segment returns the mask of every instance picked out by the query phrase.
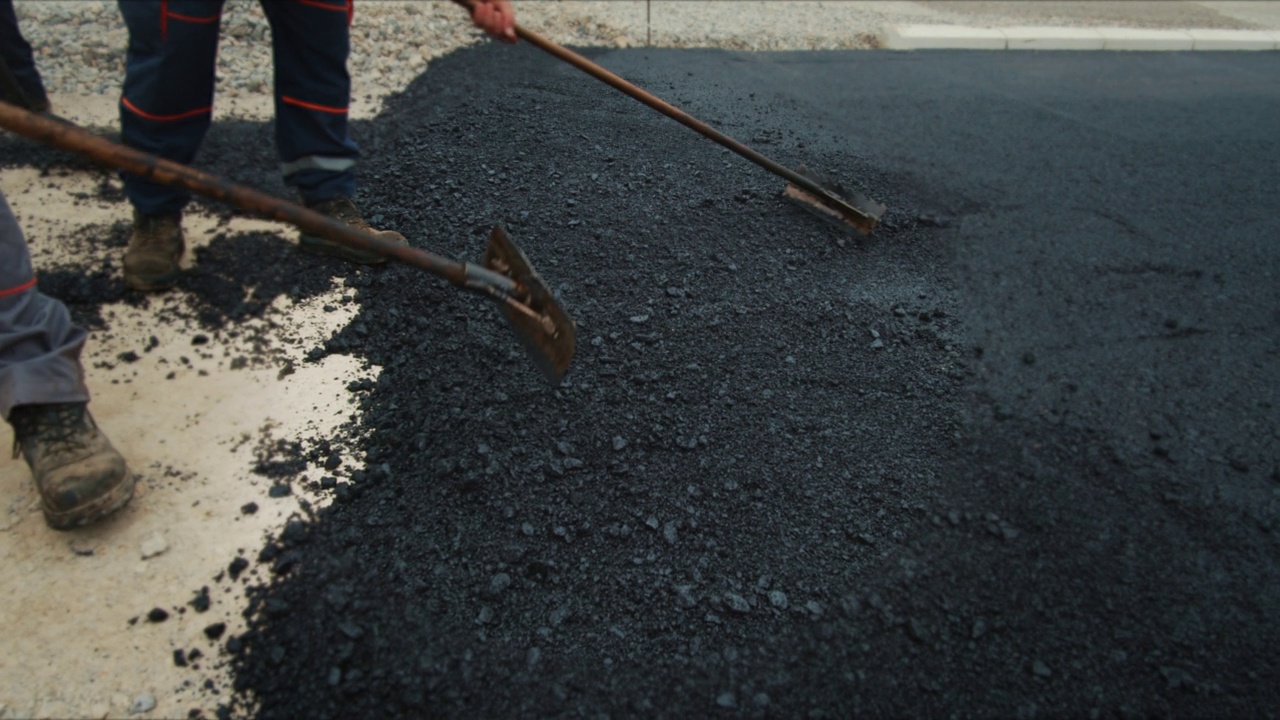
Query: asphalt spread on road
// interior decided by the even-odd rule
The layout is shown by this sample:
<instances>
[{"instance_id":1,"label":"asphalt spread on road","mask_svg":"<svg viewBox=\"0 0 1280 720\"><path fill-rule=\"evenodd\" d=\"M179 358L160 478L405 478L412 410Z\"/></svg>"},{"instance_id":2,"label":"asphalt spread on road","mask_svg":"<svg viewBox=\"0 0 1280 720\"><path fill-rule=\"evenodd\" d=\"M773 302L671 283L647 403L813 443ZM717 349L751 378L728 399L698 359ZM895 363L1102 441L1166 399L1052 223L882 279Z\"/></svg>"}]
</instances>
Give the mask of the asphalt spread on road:
<instances>
[{"instance_id":1,"label":"asphalt spread on road","mask_svg":"<svg viewBox=\"0 0 1280 720\"><path fill-rule=\"evenodd\" d=\"M771 156L830 174L891 207L880 231L868 239L849 238L778 198L782 181L533 48L484 46L443 57L371 122L358 123L365 215L434 252L474 260L492 224L502 221L579 323L579 353L564 385L548 389L489 304L405 266L366 271L326 264L356 291L359 317L310 357L348 352L382 368L377 382L353 385L362 413L344 432L368 463L332 462L334 504L290 526L258 556L273 571L247 577L252 629L223 641L237 684L221 713L279 717L846 717L854 715L1251 715L1280 704L1274 658L1280 600L1277 376L1280 148L1270 119L1280 115L1280 60L1273 55L878 52L746 54L679 50L592 51L598 61ZM201 166L271 186L268 135L259 124L215 126ZM330 438L309 438L312 459L327 457ZM263 142L262 163L242 150Z\"/></svg>"}]
</instances>

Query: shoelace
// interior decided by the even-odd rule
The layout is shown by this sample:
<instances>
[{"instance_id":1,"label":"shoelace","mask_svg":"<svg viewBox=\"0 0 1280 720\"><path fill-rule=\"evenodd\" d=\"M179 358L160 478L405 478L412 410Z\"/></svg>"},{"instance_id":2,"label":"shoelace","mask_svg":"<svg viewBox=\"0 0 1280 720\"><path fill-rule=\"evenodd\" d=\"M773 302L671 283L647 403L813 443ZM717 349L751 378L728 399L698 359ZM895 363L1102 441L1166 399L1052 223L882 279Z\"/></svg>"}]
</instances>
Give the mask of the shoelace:
<instances>
[{"instance_id":1,"label":"shoelace","mask_svg":"<svg viewBox=\"0 0 1280 720\"><path fill-rule=\"evenodd\" d=\"M91 422L86 415L84 404L66 404L50 405L36 411L26 411L18 409L10 414L14 430L13 459L19 458L21 451L21 439L25 437L38 437L50 448L61 450L75 450L84 447L84 443L77 439L79 432L90 427Z\"/></svg>"}]
</instances>

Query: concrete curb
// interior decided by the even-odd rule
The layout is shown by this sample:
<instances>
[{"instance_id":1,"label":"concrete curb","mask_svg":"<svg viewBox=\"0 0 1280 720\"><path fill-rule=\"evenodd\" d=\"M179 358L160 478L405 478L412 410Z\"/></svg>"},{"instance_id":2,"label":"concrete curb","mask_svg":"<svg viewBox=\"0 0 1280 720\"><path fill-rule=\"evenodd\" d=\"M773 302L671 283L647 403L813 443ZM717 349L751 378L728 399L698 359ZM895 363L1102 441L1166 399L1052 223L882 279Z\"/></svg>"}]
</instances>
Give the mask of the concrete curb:
<instances>
[{"instance_id":1,"label":"concrete curb","mask_svg":"<svg viewBox=\"0 0 1280 720\"><path fill-rule=\"evenodd\" d=\"M1101 27L1095 28L1028 26L993 28L953 25L891 25L878 36L880 46L887 49L900 50L945 49L1002 50L1099 50L1126 51L1280 51L1280 31L1195 29L1181 30L1159 30L1140 28Z\"/></svg>"}]
</instances>

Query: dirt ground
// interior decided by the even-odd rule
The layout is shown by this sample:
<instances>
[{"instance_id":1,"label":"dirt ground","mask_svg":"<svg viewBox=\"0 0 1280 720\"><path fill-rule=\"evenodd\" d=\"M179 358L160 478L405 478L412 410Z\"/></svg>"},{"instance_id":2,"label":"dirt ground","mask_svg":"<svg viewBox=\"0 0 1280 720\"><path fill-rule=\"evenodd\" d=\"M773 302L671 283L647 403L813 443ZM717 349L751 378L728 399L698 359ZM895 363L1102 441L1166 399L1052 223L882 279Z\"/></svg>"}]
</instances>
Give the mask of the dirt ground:
<instances>
[{"instance_id":1,"label":"dirt ground","mask_svg":"<svg viewBox=\"0 0 1280 720\"><path fill-rule=\"evenodd\" d=\"M140 478L136 500L111 522L68 534L46 529L23 464L0 464L0 560L9 570L1 602L0 717L119 717L150 695L149 717L228 714L339 716L597 716L1085 715L1275 715L1277 455L1276 366L1275 144L1246 119L1274 115L1274 66L1221 59L974 59L957 56L752 55L640 50L603 56L613 66L759 148L854 180L893 209L875 240L847 239L778 200L772 177L530 52L489 99L456 92L468 73L504 67L498 47L446 57L396 101L358 115L380 193L368 210L452 257L474 257L491 223L503 219L580 323L580 355L565 386L546 389L488 305L405 268L364 271L295 255L290 231L202 206L188 217L190 275L176 292L144 300L124 291L117 270L128 214L112 175L7 138L0 146L0 183L27 231L42 279L93 331L85 356L95 415ZM270 160L240 150L270 143L264 106L223 109L202 166L281 194ZM73 121L112 128L115 101L53 98ZM514 131L488 145L452 118L481 115ZM1227 110L1214 125L1194 111L1206 97ZM1190 231L1211 211L1218 223L1212 239Z\"/></svg>"},{"instance_id":2,"label":"dirt ground","mask_svg":"<svg viewBox=\"0 0 1280 720\"><path fill-rule=\"evenodd\" d=\"M0 464L0 486L4 492L0 558L11 581L4 584L3 634L10 649L0 661L5 716L98 717L123 715L144 692L162 701L156 716L173 716L187 694L180 689L192 680L190 672L173 664L173 648L199 648L213 656L204 628L223 621L233 633L242 622L235 599L225 603L215 577L238 555L255 552L267 532L298 511L298 495L269 498L270 479L252 474L256 458L271 454L269 439L328 433L351 412L345 384L377 373L349 357L333 356L320 363L302 363L304 352L344 325L354 313L338 286L309 298L276 297L264 317L221 329L206 328L178 292L142 302L127 301L118 276L120 241L128 218L115 176L81 166L67 169L54 155L33 167L6 168L0 181L26 232L46 290L68 300L73 310L92 310L90 340L83 355L96 418L140 479L133 503L106 523L66 534L46 528L24 463ZM279 225L204 212L188 217L189 264L215 237L244 234L279 236ZM104 270L117 301L90 308L74 300L100 301L101 284L83 290L57 268ZM113 119L84 104L58 103L73 120L108 128ZM186 605L196 590L211 588L211 607L201 614ZM144 619L155 606L171 612L168 621L152 624ZM142 549L159 537L166 550L146 560ZM273 317L289 316L289 334L276 332ZM257 501L259 511L247 515L241 507ZM5 424L3 442L11 443L11 431Z\"/></svg>"}]
</instances>

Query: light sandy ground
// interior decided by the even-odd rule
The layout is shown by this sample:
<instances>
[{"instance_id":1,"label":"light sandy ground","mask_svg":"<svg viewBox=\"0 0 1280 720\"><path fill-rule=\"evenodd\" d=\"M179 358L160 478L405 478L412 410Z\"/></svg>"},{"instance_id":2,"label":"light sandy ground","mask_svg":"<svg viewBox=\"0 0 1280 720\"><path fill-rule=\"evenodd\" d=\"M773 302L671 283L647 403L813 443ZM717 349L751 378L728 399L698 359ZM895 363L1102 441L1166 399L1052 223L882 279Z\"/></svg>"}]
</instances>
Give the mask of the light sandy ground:
<instances>
[{"instance_id":1,"label":"light sandy ground","mask_svg":"<svg viewBox=\"0 0 1280 720\"><path fill-rule=\"evenodd\" d=\"M353 411L345 384L354 378L376 374L376 368L360 368L346 356L330 356L317 363L302 362L302 354L350 320L353 305L341 305L338 290L294 307L290 300L278 300L274 319L286 318L294 343L277 345L269 366L232 369L232 358L255 355L246 334L208 333L209 342L194 348L190 339L200 328L156 321L180 301L174 293L141 308L117 303L103 312L109 330L92 334L84 355L94 415L129 462L139 481L134 501L120 514L94 527L68 533L51 532L40 517L38 497L22 462L0 463L0 563L7 579L0 590L0 633L7 651L0 655L0 696L5 717L100 717L125 715L138 694L149 693L159 701L155 717L184 716L189 708L212 709L211 696L183 686L207 678L217 647L203 636L203 628L215 622L228 622L230 632L238 632L241 591L214 579L239 553L253 560L265 536L298 511L298 495L268 498L269 481L250 473L264 436L283 440L328 434ZM79 192L93 197L99 178L76 174L59 180L51 190L35 170L11 170L0 181L28 234L37 266L60 258L59 231L67 227L68 198ZM120 219L119 205L82 202L74 208L76 223L102 227ZM194 248L206 243L216 230L214 217L189 216L187 232ZM199 673L174 666L172 649L200 648L207 656ZM209 586L214 608L200 615L184 606L202 586ZM140 349L152 334L160 343L132 364L116 360L121 352ZM142 560L141 546L159 535L169 547L162 555ZM218 233L279 227L251 220L236 220ZM147 623L144 615L155 606L167 609L172 617L161 623ZM248 516L240 508L252 500L262 509ZM0 442L12 442L6 424ZM320 312L326 302L338 311Z\"/></svg>"},{"instance_id":2,"label":"light sandy ground","mask_svg":"<svg viewBox=\"0 0 1280 720\"><path fill-rule=\"evenodd\" d=\"M218 698L197 686L208 677L226 694L227 679L202 631L209 623L226 622L237 633L243 592L228 579L214 580L238 553L253 561L266 535L278 531L306 493L269 499L266 480L251 473L264 431L281 440L329 434L354 411L346 383L378 372L338 355L304 364L302 354L351 319L337 284L330 294L296 306L286 299L277 302L279 332L301 340L276 346L269 366L234 369L229 359L249 353L246 336L214 335L206 346L191 346L192 327L155 321L181 301L175 293L141 308L119 302L104 309L108 331L93 333L84 355L95 415L140 478L136 498L124 512L97 527L64 534L46 528L25 466L21 461L0 462L0 648L0 718L124 717L139 694L151 694L157 705L142 717L183 717L194 707L210 713ZM591 2L518 2L522 22L564 43L619 45L707 45L736 48L862 47L889 22L1226 27L1280 29L1280 2L714 2L610 0ZM50 179L28 169L0 170L0 184L25 227L38 268L65 256L64 236L86 227L106 227L129 217L124 205L72 199L77 192L95 198L100 176L83 173ZM427 47L408 40L388 52L403 65L403 81L356 74L354 116L373 117L387 94L427 68L431 59L476 39L448 3L386 3L371 6L385 21L409 7L461 26L452 40ZM86 89L52 70L49 78L57 111L82 125L114 127L119 64ZM268 118L272 108L264 93L224 92L215 117ZM215 219L192 214L187 221L189 239L197 246L212 237ZM174 667L172 650L201 648L200 671ZM269 65L264 43L227 42L222 53L249 53ZM50 58L58 29L40 26L27 34ZM213 609L199 615L185 605L200 587L209 586ZM160 342L138 362L120 363L119 352L140 349L152 334ZM164 553L144 561L140 548L158 534L168 547ZM148 623L144 615L155 606L172 612L164 623ZM220 230L238 231L267 227L257 221L237 220ZM356 52L384 52L378 41L357 39ZM261 507L254 515L240 512L251 499ZM117 44L123 38L118 27L103 36ZM11 442L10 430L2 426L0 443ZM325 303L339 308L338 312L320 312ZM292 361L294 373L279 372Z\"/></svg>"}]
</instances>

